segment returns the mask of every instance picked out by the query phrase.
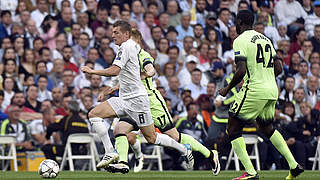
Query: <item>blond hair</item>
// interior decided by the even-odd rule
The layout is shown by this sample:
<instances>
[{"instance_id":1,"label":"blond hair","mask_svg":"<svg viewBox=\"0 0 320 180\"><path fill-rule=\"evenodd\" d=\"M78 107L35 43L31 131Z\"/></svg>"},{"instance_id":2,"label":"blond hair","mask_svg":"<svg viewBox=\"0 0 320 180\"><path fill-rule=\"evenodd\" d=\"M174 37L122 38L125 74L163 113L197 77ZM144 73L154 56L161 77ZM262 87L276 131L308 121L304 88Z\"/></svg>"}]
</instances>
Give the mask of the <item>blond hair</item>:
<instances>
[{"instance_id":1,"label":"blond hair","mask_svg":"<svg viewBox=\"0 0 320 180\"><path fill-rule=\"evenodd\" d=\"M140 48L143 48L143 44L142 42L143 40L141 32L137 29L136 28L132 28L131 33L131 38L137 43L142 47Z\"/></svg>"}]
</instances>

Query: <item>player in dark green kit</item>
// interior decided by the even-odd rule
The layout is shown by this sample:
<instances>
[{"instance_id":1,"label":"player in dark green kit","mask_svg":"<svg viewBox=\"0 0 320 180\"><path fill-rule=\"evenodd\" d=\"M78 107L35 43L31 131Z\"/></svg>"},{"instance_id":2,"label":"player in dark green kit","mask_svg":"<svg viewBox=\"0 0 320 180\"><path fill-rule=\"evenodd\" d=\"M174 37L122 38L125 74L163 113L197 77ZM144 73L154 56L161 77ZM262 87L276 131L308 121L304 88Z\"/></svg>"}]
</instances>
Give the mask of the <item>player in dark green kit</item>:
<instances>
[{"instance_id":1,"label":"player in dark green kit","mask_svg":"<svg viewBox=\"0 0 320 180\"><path fill-rule=\"evenodd\" d=\"M286 179L293 179L303 172L302 168L295 160L281 134L273 127L272 123L274 119L275 109L275 105L278 98L278 90L275 77L282 72L282 64L281 59L277 58L272 42L264 35L252 30L252 26L254 22L254 15L249 10L244 10L239 12L236 18L236 27L239 35L234 41L233 46L237 68L232 80L227 87L221 89L219 92L222 96L226 96L227 93L240 82L244 79L244 83L241 89L236 95L236 99L229 111L229 116L227 130L233 148L245 168L246 172L241 176L233 180L248 179L260 179L253 166L246 150L246 145L241 133L245 124L250 123L256 120L260 131L267 137L288 162L290 169L289 174Z\"/></svg>"}]
</instances>

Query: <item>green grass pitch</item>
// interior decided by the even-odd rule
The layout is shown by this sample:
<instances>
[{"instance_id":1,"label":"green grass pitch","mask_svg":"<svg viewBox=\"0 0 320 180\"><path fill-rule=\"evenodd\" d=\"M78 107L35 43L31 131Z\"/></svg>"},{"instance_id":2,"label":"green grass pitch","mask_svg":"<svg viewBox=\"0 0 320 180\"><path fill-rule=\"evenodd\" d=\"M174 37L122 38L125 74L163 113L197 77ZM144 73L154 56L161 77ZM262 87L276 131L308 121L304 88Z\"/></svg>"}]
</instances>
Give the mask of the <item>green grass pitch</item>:
<instances>
[{"instance_id":1,"label":"green grass pitch","mask_svg":"<svg viewBox=\"0 0 320 180\"><path fill-rule=\"evenodd\" d=\"M111 180L111 179L120 180L130 179L143 180L198 180L202 179L219 180L229 180L237 176L241 175L242 171L238 172L234 171L223 171L217 176L213 176L210 171L165 171L161 172L155 171L147 171L136 173L131 172L128 174L112 174L105 171L100 171L96 172L90 171L77 171L73 172L67 171L61 171L56 179L81 179L94 180L98 179ZM23 179L42 179L36 172L0 172L0 180ZM280 180L285 178L288 173L287 171L259 171L260 179L265 180ZM297 180L320 180L320 171L307 171L297 178Z\"/></svg>"}]
</instances>

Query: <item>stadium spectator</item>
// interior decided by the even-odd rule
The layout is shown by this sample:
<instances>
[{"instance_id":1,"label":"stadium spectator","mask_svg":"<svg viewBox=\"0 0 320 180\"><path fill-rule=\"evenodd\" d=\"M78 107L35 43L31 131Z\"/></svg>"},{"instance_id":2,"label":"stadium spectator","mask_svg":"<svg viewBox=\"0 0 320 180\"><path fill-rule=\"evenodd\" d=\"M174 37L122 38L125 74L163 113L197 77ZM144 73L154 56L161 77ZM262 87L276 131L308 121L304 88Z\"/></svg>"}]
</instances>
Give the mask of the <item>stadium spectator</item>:
<instances>
[{"instance_id":1,"label":"stadium spectator","mask_svg":"<svg viewBox=\"0 0 320 180\"><path fill-rule=\"evenodd\" d=\"M199 24L204 25L205 23L205 18L208 13L205 8L206 8L206 1L204 0L198 0L196 1L196 5L195 10L196 8L195 19L197 20L193 20L192 23L193 24Z\"/></svg>"},{"instance_id":2,"label":"stadium spectator","mask_svg":"<svg viewBox=\"0 0 320 180\"><path fill-rule=\"evenodd\" d=\"M178 12L179 8L178 4L177 4L176 0L169 0L167 3L167 12L169 15L169 26L171 26L175 27L179 25L180 23L181 25L181 14Z\"/></svg>"},{"instance_id":3,"label":"stadium spectator","mask_svg":"<svg viewBox=\"0 0 320 180\"><path fill-rule=\"evenodd\" d=\"M64 68L66 69L70 69L74 72L78 74L79 70L76 64L75 63L80 59L75 60L73 57L73 51L71 47L69 46L65 46L63 49L62 53L64 62ZM86 37L87 39L87 36Z\"/></svg>"},{"instance_id":4,"label":"stadium spectator","mask_svg":"<svg viewBox=\"0 0 320 180\"><path fill-rule=\"evenodd\" d=\"M85 73L80 72L74 79L75 88L76 88L80 90L81 88L81 91L84 87L88 87L90 86L91 74ZM91 67L89 68L94 68L94 63L90 61L87 61L83 64L86 66Z\"/></svg>"},{"instance_id":5,"label":"stadium spectator","mask_svg":"<svg viewBox=\"0 0 320 180\"><path fill-rule=\"evenodd\" d=\"M99 58L96 62L97 63L103 67L103 68L107 68L111 66L115 57L116 54L115 53L112 48L108 47L107 48L103 50L102 55L103 56Z\"/></svg>"},{"instance_id":6,"label":"stadium spectator","mask_svg":"<svg viewBox=\"0 0 320 180\"><path fill-rule=\"evenodd\" d=\"M176 29L178 32L177 40L179 41L183 41L183 39L187 36L193 36L193 28L190 24L191 20L191 16L190 12L186 11L184 11L181 15L181 25L180 23L177 27L176 25Z\"/></svg>"},{"instance_id":7,"label":"stadium spectator","mask_svg":"<svg viewBox=\"0 0 320 180\"><path fill-rule=\"evenodd\" d=\"M306 33L304 29L298 29L294 34L292 41L290 45L289 55L290 54L292 54L299 51L301 48L302 44L307 38Z\"/></svg>"},{"instance_id":8,"label":"stadium spectator","mask_svg":"<svg viewBox=\"0 0 320 180\"><path fill-rule=\"evenodd\" d=\"M198 98L200 94L205 94L206 92L206 87L202 85L201 86L202 72L197 68L191 72L191 83L185 86L187 87L184 87L191 90L191 95L193 99L197 99Z\"/></svg>"},{"instance_id":9,"label":"stadium spectator","mask_svg":"<svg viewBox=\"0 0 320 180\"><path fill-rule=\"evenodd\" d=\"M60 88L56 87L55 86L52 90L52 102L53 108L57 110L58 108L62 106L62 96L63 98L62 90Z\"/></svg>"},{"instance_id":10,"label":"stadium spectator","mask_svg":"<svg viewBox=\"0 0 320 180\"><path fill-rule=\"evenodd\" d=\"M51 72L53 67L53 64L51 60L51 52L49 48L47 47L43 47L39 50L40 60L40 61L44 61L46 63L47 71L47 72Z\"/></svg>"},{"instance_id":11,"label":"stadium spectator","mask_svg":"<svg viewBox=\"0 0 320 180\"><path fill-rule=\"evenodd\" d=\"M100 87L101 89L102 79L101 81L101 76L97 75L91 75L90 82L90 86L92 93L93 101L95 105L97 103L97 99L100 91L101 91Z\"/></svg>"},{"instance_id":12,"label":"stadium spectator","mask_svg":"<svg viewBox=\"0 0 320 180\"><path fill-rule=\"evenodd\" d=\"M30 133L32 140L32 141L36 148L37 147L41 147L45 144L44 143L46 140L45 136L46 134L45 132L47 127L51 124L55 123L56 119L55 114L56 116L55 110L51 108L47 108L42 111L43 118L41 119L36 119L31 122L27 127L30 129ZM60 137L58 133L54 133L50 138L50 142L53 143L59 143Z\"/></svg>"},{"instance_id":13,"label":"stadium spectator","mask_svg":"<svg viewBox=\"0 0 320 180\"><path fill-rule=\"evenodd\" d=\"M298 1L294 0L282 0L277 3L276 4L274 10L277 20L281 23L283 23L290 28L288 28L289 35L298 29L302 27L303 27L304 21L304 20L307 16L307 14L302 7Z\"/></svg>"},{"instance_id":14,"label":"stadium spectator","mask_svg":"<svg viewBox=\"0 0 320 180\"><path fill-rule=\"evenodd\" d=\"M33 11L32 12L30 15L31 19L33 19L36 23L37 27L39 28L44 19L48 14L48 5L46 0L37 0L37 9Z\"/></svg>"},{"instance_id":15,"label":"stadium spectator","mask_svg":"<svg viewBox=\"0 0 320 180\"><path fill-rule=\"evenodd\" d=\"M311 40L314 48L312 49L316 52L320 52L320 25L315 25L313 32L314 30L314 36L311 37Z\"/></svg>"},{"instance_id":16,"label":"stadium spectator","mask_svg":"<svg viewBox=\"0 0 320 180\"><path fill-rule=\"evenodd\" d=\"M305 102L305 93L304 88L300 87L298 87L294 92L293 99L292 101L294 105L295 109L295 118L300 118L298 117L302 116L302 113L300 109L300 104L303 102Z\"/></svg>"},{"instance_id":17,"label":"stadium spectator","mask_svg":"<svg viewBox=\"0 0 320 180\"><path fill-rule=\"evenodd\" d=\"M142 22L138 24L138 28L141 33L143 37L144 41L147 41L151 39L152 38L151 35L151 28L155 25L154 20L154 15L150 12L148 11L143 14L143 20Z\"/></svg>"},{"instance_id":18,"label":"stadium spectator","mask_svg":"<svg viewBox=\"0 0 320 180\"><path fill-rule=\"evenodd\" d=\"M180 84L179 88L180 87L182 88L191 83L191 72L196 68L197 68L198 61L199 61L197 57L192 55L189 55L186 60L185 63L185 67L179 72L177 76L179 78Z\"/></svg>"},{"instance_id":19,"label":"stadium spectator","mask_svg":"<svg viewBox=\"0 0 320 180\"><path fill-rule=\"evenodd\" d=\"M36 26L36 22L34 20L30 19L27 23L26 27L27 31L26 31L25 35L28 40L28 47L33 48L33 40L40 35L39 34L39 33Z\"/></svg>"},{"instance_id":20,"label":"stadium spectator","mask_svg":"<svg viewBox=\"0 0 320 180\"><path fill-rule=\"evenodd\" d=\"M169 24L169 14L166 12L164 12L160 14L159 17L159 25L157 26L160 26L162 30L166 33L168 32Z\"/></svg>"},{"instance_id":21,"label":"stadium spectator","mask_svg":"<svg viewBox=\"0 0 320 180\"><path fill-rule=\"evenodd\" d=\"M177 105L181 102L180 95L180 94L182 91L183 90L179 88L179 79L175 76L173 76L168 79L169 83L169 88L170 89L166 90L166 95L168 96L165 96L171 100L171 109L176 109Z\"/></svg>"},{"instance_id":22,"label":"stadium spectator","mask_svg":"<svg viewBox=\"0 0 320 180\"><path fill-rule=\"evenodd\" d=\"M303 60L299 62L298 69L298 73L294 75L295 80L295 84L294 89L296 89L298 87L303 86L301 87L306 87L306 83L308 78L308 70L309 72L308 62L304 60Z\"/></svg>"},{"instance_id":23,"label":"stadium spectator","mask_svg":"<svg viewBox=\"0 0 320 180\"><path fill-rule=\"evenodd\" d=\"M319 0L315 0L317 1L314 1L314 13L309 14L306 18L305 21L305 28L309 37L315 36L314 35L314 31L315 25L320 24L320 2Z\"/></svg>"},{"instance_id":24,"label":"stadium spectator","mask_svg":"<svg viewBox=\"0 0 320 180\"><path fill-rule=\"evenodd\" d=\"M79 40L76 44L76 45L72 47L72 51L73 57L74 57L76 62L81 62L79 63L80 65L82 61L83 63L87 58L88 60L88 52L90 48L89 43L90 43L90 39L88 34L84 32L82 32L79 36Z\"/></svg>"},{"instance_id":25,"label":"stadium spectator","mask_svg":"<svg viewBox=\"0 0 320 180\"><path fill-rule=\"evenodd\" d=\"M4 111L2 110L0 110L0 123L1 125L2 121L8 118L8 114L4 113ZM4 91L2 90L0 90L0 105L1 107L4 100Z\"/></svg>"},{"instance_id":26,"label":"stadium spectator","mask_svg":"<svg viewBox=\"0 0 320 180\"><path fill-rule=\"evenodd\" d=\"M319 81L317 77L313 76L309 76L307 80L306 87L305 85L306 98L306 102L308 102L310 104L311 108L314 108L320 98L319 85Z\"/></svg>"},{"instance_id":27,"label":"stadium spectator","mask_svg":"<svg viewBox=\"0 0 320 180\"><path fill-rule=\"evenodd\" d=\"M38 96L38 86L36 85L32 85L28 87L26 93L27 96L25 106L35 111L36 112L40 112L41 104L42 103L37 100Z\"/></svg>"},{"instance_id":28,"label":"stadium spectator","mask_svg":"<svg viewBox=\"0 0 320 180\"><path fill-rule=\"evenodd\" d=\"M61 119L52 124L51 124L47 127L46 134L45 139L46 137L45 145L41 148L44 153L47 159L51 159L56 160L56 156L62 156L64 151L67 140L69 136L70 135L76 133L88 133L88 126L86 122L79 116L79 112L80 110L79 105L77 101L71 100L67 105L67 115L65 116ZM72 144L72 154L82 154L87 153L83 144ZM61 134L61 138L62 144L53 144L49 141L51 136L53 132L60 132Z\"/></svg>"},{"instance_id":29,"label":"stadium spectator","mask_svg":"<svg viewBox=\"0 0 320 180\"><path fill-rule=\"evenodd\" d=\"M48 72L47 68L46 63L45 61L38 61L36 64L36 75L34 77L34 81L37 85L38 78L40 75L44 75L47 76ZM54 88L54 84L53 80L48 77L48 83L47 88L48 90L52 90L53 86Z\"/></svg>"},{"instance_id":30,"label":"stadium spectator","mask_svg":"<svg viewBox=\"0 0 320 180\"><path fill-rule=\"evenodd\" d=\"M70 69L65 69L63 73L63 77L62 79L63 81L57 86L59 87L63 90L63 94L70 93L77 94L78 89L75 88L74 83L75 73Z\"/></svg>"},{"instance_id":31,"label":"stadium spectator","mask_svg":"<svg viewBox=\"0 0 320 180\"><path fill-rule=\"evenodd\" d=\"M55 39L56 49L52 50L52 59L54 59L58 58L62 59L63 57L62 52L63 54L63 48L67 45L67 41L66 36L64 33L61 33L57 34L57 35Z\"/></svg>"},{"instance_id":32,"label":"stadium spectator","mask_svg":"<svg viewBox=\"0 0 320 180\"><path fill-rule=\"evenodd\" d=\"M58 32L61 33L69 34L71 31L71 27L74 22L73 23L72 16L72 9L69 7L64 7L66 8L62 8L61 13L61 19L58 20Z\"/></svg>"},{"instance_id":33,"label":"stadium spectator","mask_svg":"<svg viewBox=\"0 0 320 180\"><path fill-rule=\"evenodd\" d=\"M20 118L21 108L17 105L13 104L8 108L8 112L9 118L3 121L1 125L1 135L8 135L15 136L17 140L16 147L18 151L22 151L33 150L34 148L30 140L30 136L29 132L27 128L27 124L19 119Z\"/></svg>"},{"instance_id":34,"label":"stadium spectator","mask_svg":"<svg viewBox=\"0 0 320 180\"><path fill-rule=\"evenodd\" d=\"M3 84L4 89L2 90L4 90L4 94L3 98L4 98L2 103L1 106L2 111L3 111L10 105L12 97L13 97L15 92L14 89L15 83L13 78L9 77L8 77L4 79Z\"/></svg>"},{"instance_id":35,"label":"stadium spectator","mask_svg":"<svg viewBox=\"0 0 320 180\"><path fill-rule=\"evenodd\" d=\"M169 62L165 64L163 70L163 75L159 76L159 78L158 79L162 87L163 86L167 92L168 88L169 90L169 84L168 86L169 82L168 84L169 80L169 78L175 76L176 74L176 69L175 64Z\"/></svg>"},{"instance_id":36,"label":"stadium spectator","mask_svg":"<svg viewBox=\"0 0 320 180\"><path fill-rule=\"evenodd\" d=\"M59 115L65 116L69 113L67 113L68 107L69 102L73 100L73 94L69 92L64 94L62 97L62 92L60 89L62 99L57 97L61 97L60 96L60 92L58 96L58 93L57 96L54 100L58 101L60 99L61 104L60 106L56 106L56 113ZM53 96L54 98L54 95Z\"/></svg>"},{"instance_id":37,"label":"stadium spectator","mask_svg":"<svg viewBox=\"0 0 320 180\"><path fill-rule=\"evenodd\" d=\"M81 27L80 31L82 32L86 32L89 35L90 39L93 37L93 33L91 29L90 29L88 25L89 21L89 18L87 13L83 12L81 12L77 17L77 23L79 23Z\"/></svg>"},{"instance_id":38,"label":"stadium spectator","mask_svg":"<svg viewBox=\"0 0 320 180\"><path fill-rule=\"evenodd\" d=\"M47 99L52 100L52 95L51 91L47 90L47 88L46 88L48 84L48 77L44 75L40 75L38 78L38 87L39 87L38 91L38 95L37 100L40 102L42 102Z\"/></svg>"},{"instance_id":39,"label":"stadium spectator","mask_svg":"<svg viewBox=\"0 0 320 180\"><path fill-rule=\"evenodd\" d=\"M71 28L71 33L69 33L67 39L69 47L70 46L74 46L78 44L81 32L81 28L80 24L76 23L74 23Z\"/></svg>"},{"instance_id":40,"label":"stadium spectator","mask_svg":"<svg viewBox=\"0 0 320 180\"><path fill-rule=\"evenodd\" d=\"M302 59L307 60L309 60L311 54L313 50L312 42L309 40L304 40L302 44L301 48L298 52Z\"/></svg>"},{"instance_id":41,"label":"stadium spectator","mask_svg":"<svg viewBox=\"0 0 320 180\"><path fill-rule=\"evenodd\" d=\"M95 32L98 27L102 27L106 29L107 28L109 24L108 19L108 13L106 8L100 7L97 10L96 17L95 21L92 22L91 27L93 33L95 33Z\"/></svg>"},{"instance_id":42,"label":"stadium spectator","mask_svg":"<svg viewBox=\"0 0 320 180\"><path fill-rule=\"evenodd\" d=\"M110 24L114 24L116 21L120 19L120 4L114 3L111 6L110 11L110 15L108 17L108 21Z\"/></svg>"},{"instance_id":43,"label":"stadium spectator","mask_svg":"<svg viewBox=\"0 0 320 180\"><path fill-rule=\"evenodd\" d=\"M186 36L185 38L184 36L183 43L183 49L179 49L181 50L180 53L180 58L183 60L185 60L188 55L190 55L190 51L193 46L194 40L195 39L191 36Z\"/></svg>"},{"instance_id":44,"label":"stadium spectator","mask_svg":"<svg viewBox=\"0 0 320 180\"><path fill-rule=\"evenodd\" d=\"M223 9L220 9L218 17L217 22L219 26L220 31L223 33L223 37L225 38L229 36L229 27L233 24L230 24L230 10L226 8L221 8Z\"/></svg>"},{"instance_id":45,"label":"stadium spectator","mask_svg":"<svg viewBox=\"0 0 320 180\"><path fill-rule=\"evenodd\" d=\"M169 40L170 44L170 46L177 46L179 49L180 50L184 49L183 48L183 43L180 41L178 41L177 36L178 36L178 32L174 27L170 26L169 26L167 30L167 34L166 32L165 37Z\"/></svg>"},{"instance_id":46,"label":"stadium spectator","mask_svg":"<svg viewBox=\"0 0 320 180\"><path fill-rule=\"evenodd\" d=\"M279 99L283 101L293 101L294 93L295 82L295 78L291 76L287 76L285 79L283 91L282 89L279 95Z\"/></svg>"}]
</instances>

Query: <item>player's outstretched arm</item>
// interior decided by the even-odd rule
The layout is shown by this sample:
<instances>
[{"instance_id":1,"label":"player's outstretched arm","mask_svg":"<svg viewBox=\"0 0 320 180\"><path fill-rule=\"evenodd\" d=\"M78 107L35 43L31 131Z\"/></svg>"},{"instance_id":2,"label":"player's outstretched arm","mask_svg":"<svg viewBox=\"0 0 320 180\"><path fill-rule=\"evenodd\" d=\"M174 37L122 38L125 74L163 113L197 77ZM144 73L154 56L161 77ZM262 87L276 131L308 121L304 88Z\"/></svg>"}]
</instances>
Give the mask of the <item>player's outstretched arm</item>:
<instances>
[{"instance_id":1,"label":"player's outstretched arm","mask_svg":"<svg viewBox=\"0 0 320 180\"><path fill-rule=\"evenodd\" d=\"M219 90L219 94L225 97L230 90L238 84L239 84L245 75L246 73L246 58L244 57L236 57L237 66L236 67L236 71L231 81L228 85L228 86L223 88ZM237 62L237 58L242 58L240 59Z\"/></svg>"},{"instance_id":2,"label":"player's outstretched arm","mask_svg":"<svg viewBox=\"0 0 320 180\"><path fill-rule=\"evenodd\" d=\"M274 73L276 78L279 74L281 74L283 69L282 60L276 56L274 58Z\"/></svg>"},{"instance_id":3,"label":"player's outstretched arm","mask_svg":"<svg viewBox=\"0 0 320 180\"><path fill-rule=\"evenodd\" d=\"M118 75L120 71L120 67L119 67L116 65L112 65L111 67L101 70L94 70L87 66L83 66L81 67L81 71L85 73L94 74L102 76L106 76L108 77L112 76L116 76Z\"/></svg>"}]
</instances>

